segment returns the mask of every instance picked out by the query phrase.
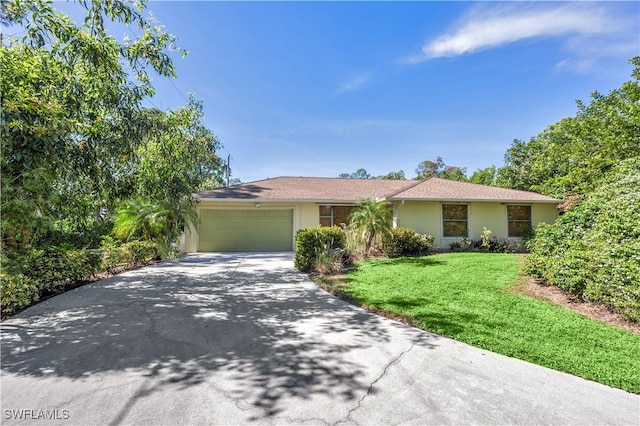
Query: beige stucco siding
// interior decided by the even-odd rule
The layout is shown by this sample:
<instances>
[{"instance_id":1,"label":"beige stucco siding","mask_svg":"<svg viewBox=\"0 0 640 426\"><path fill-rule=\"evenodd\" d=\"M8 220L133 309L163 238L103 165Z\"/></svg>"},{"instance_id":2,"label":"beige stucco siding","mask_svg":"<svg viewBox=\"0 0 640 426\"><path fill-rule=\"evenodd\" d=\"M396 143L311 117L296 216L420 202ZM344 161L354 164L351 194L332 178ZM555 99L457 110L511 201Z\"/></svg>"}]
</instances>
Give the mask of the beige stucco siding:
<instances>
[{"instance_id":1,"label":"beige stucco siding","mask_svg":"<svg viewBox=\"0 0 640 426\"><path fill-rule=\"evenodd\" d=\"M298 226L294 230L294 235L297 230L310 227L314 227L319 225L319 206L314 203L304 203L297 205L298 211Z\"/></svg>"},{"instance_id":2,"label":"beige stucco siding","mask_svg":"<svg viewBox=\"0 0 640 426\"><path fill-rule=\"evenodd\" d=\"M442 233L441 228L441 218L440 203L432 202L405 201L404 203L400 202L396 202L397 226L412 229L419 233L423 234L432 235L436 240L433 245L437 247L440 245L440 238Z\"/></svg>"},{"instance_id":3,"label":"beige stucco siding","mask_svg":"<svg viewBox=\"0 0 640 426\"><path fill-rule=\"evenodd\" d=\"M469 239L477 239L481 237L484 227L491 231L493 236L497 238L506 238L507 236L506 206L499 203L470 203L468 212L469 216Z\"/></svg>"},{"instance_id":4,"label":"beige stucco siding","mask_svg":"<svg viewBox=\"0 0 640 426\"><path fill-rule=\"evenodd\" d=\"M558 213L557 204L553 203L554 204L532 204L532 223L534 228L541 223L551 224L555 222L558 217Z\"/></svg>"},{"instance_id":5,"label":"beige stucco siding","mask_svg":"<svg viewBox=\"0 0 640 426\"><path fill-rule=\"evenodd\" d=\"M451 242L460 241L460 238L444 238L442 228L442 204L448 204L444 202L432 202L407 201L403 203L399 202L395 203L396 226L413 229L422 234L433 235L435 248L448 249ZM468 207L469 239L479 239L485 227L492 231L492 236L499 238L508 238L507 203L493 202L468 202ZM524 203L532 206L532 223L535 228L540 222L553 223L557 218L557 211L554 204Z\"/></svg>"}]
</instances>

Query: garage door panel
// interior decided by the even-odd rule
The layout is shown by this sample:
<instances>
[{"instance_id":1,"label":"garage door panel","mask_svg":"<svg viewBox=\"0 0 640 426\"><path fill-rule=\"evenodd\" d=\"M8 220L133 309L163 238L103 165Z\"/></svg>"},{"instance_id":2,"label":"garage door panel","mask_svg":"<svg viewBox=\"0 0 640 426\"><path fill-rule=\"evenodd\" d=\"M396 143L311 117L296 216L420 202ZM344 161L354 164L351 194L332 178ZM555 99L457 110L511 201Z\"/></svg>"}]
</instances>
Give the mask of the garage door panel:
<instances>
[{"instance_id":1,"label":"garage door panel","mask_svg":"<svg viewBox=\"0 0 640 426\"><path fill-rule=\"evenodd\" d=\"M212 210L200 210L199 231L199 251L271 251L292 250L293 230L293 213L292 209L280 210Z\"/></svg>"}]
</instances>

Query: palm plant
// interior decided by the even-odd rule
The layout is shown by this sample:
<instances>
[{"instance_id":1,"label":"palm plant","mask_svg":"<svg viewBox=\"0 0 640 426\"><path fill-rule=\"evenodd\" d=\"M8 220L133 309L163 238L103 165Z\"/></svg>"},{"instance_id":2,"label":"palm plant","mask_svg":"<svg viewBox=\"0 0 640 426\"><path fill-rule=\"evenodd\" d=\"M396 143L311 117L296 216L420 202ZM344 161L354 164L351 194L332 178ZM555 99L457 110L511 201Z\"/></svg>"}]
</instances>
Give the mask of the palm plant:
<instances>
[{"instance_id":1,"label":"palm plant","mask_svg":"<svg viewBox=\"0 0 640 426\"><path fill-rule=\"evenodd\" d=\"M392 209L391 204L384 200L371 199L362 200L352 211L349 216L350 224L350 228L356 231L358 236L364 243L364 255L368 256L378 237L383 237L391 234L392 224Z\"/></svg>"},{"instance_id":2,"label":"palm plant","mask_svg":"<svg viewBox=\"0 0 640 426\"><path fill-rule=\"evenodd\" d=\"M168 251L171 244L179 234L183 225L194 221L193 209L188 206L177 206L166 203L158 203L140 199L134 199L124 202L117 210L113 230L114 237L124 241L140 238L144 240L157 242L161 251Z\"/></svg>"}]
</instances>

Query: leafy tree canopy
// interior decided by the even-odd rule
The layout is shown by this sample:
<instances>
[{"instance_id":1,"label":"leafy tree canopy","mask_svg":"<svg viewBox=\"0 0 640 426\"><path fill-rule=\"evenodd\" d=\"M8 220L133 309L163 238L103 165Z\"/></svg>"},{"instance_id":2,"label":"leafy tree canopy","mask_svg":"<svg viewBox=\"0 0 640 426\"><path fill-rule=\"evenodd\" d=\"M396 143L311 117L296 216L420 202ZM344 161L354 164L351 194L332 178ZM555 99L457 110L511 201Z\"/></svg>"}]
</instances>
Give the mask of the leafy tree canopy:
<instances>
[{"instance_id":1,"label":"leafy tree canopy","mask_svg":"<svg viewBox=\"0 0 640 426\"><path fill-rule=\"evenodd\" d=\"M339 178L356 179L370 179L372 178L370 174L363 168L361 168L352 173L342 173L338 176Z\"/></svg>"},{"instance_id":2,"label":"leafy tree canopy","mask_svg":"<svg viewBox=\"0 0 640 426\"><path fill-rule=\"evenodd\" d=\"M388 180L406 180L406 178L403 170L398 170L400 171L393 171L385 175L379 176L378 175L377 179Z\"/></svg>"},{"instance_id":3,"label":"leafy tree canopy","mask_svg":"<svg viewBox=\"0 0 640 426\"><path fill-rule=\"evenodd\" d=\"M2 239L7 248L22 249L32 243L39 233L46 232L63 219L81 228L86 227L128 198L141 196L151 202L166 203L178 200L187 208L191 193L205 180L220 182L220 161L215 153L221 144L202 123L202 104L192 99L188 106L167 112L141 108L142 101L154 93L150 74L174 78L175 74L170 54L177 49L176 38L151 19L143 17L146 1L134 3L115 0L77 1L85 13L84 23L77 25L65 14L54 9L51 2L40 0L2 1L2 24L25 28L24 38L6 37L0 47L0 90L2 94L1 132L2 136ZM118 40L108 33L106 26L109 21L135 27L134 38Z\"/></svg>"},{"instance_id":4,"label":"leafy tree canopy","mask_svg":"<svg viewBox=\"0 0 640 426\"><path fill-rule=\"evenodd\" d=\"M474 172L469 179L469 182L478 184L496 186L496 181L497 173L498 171L496 167L492 165L483 169L479 169Z\"/></svg>"},{"instance_id":5,"label":"leafy tree canopy","mask_svg":"<svg viewBox=\"0 0 640 426\"><path fill-rule=\"evenodd\" d=\"M566 192L587 193L596 188L600 179L615 165L626 159L640 156L640 57L634 57L630 61L635 67L632 73L633 79L605 95L593 92L590 103L578 102L578 111L575 116L565 118L545 129L542 133L526 142L515 140L505 155L505 165L498 171L497 182L499 186L536 191L559 198Z\"/></svg>"},{"instance_id":6,"label":"leafy tree canopy","mask_svg":"<svg viewBox=\"0 0 640 426\"><path fill-rule=\"evenodd\" d=\"M403 171L393 171L385 175L375 176L370 175L364 168L359 168L356 172L350 173L342 173L338 176L339 178L358 179L371 179L394 180L404 180L406 179Z\"/></svg>"},{"instance_id":7,"label":"leafy tree canopy","mask_svg":"<svg viewBox=\"0 0 640 426\"><path fill-rule=\"evenodd\" d=\"M442 158L439 155L435 161L426 160L418 164L418 165L415 171L417 175L417 179L425 179L431 177L437 177L445 179L461 181L467 181L466 172L466 168L462 168L455 166L450 166L445 164Z\"/></svg>"}]
</instances>

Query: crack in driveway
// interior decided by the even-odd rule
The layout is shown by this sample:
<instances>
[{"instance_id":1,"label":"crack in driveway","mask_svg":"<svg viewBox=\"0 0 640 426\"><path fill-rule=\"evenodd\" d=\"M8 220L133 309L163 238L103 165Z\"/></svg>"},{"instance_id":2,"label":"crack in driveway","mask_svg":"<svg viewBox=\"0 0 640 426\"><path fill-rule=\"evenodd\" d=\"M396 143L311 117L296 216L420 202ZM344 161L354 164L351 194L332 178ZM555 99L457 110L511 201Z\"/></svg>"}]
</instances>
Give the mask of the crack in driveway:
<instances>
[{"instance_id":1,"label":"crack in driveway","mask_svg":"<svg viewBox=\"0 0 640 426\"><path fill-rule=\"evenodd\" d=\"M398 363L404 355L411 351L415 346L417 344L421 343L425 338L421 337L413 343L409 348L403 351L399 354L393 358L387 363L382 372L374 381L370 383L366 393L359 399L356 406L348 411L346 418L337 422L333 424L334 426L342 423L346 423L350 421L353 414L360 408L362 403L366 398L370 396L376 383L380 381L387 373L390 367Z\"/></svg>"}]
</instances>

